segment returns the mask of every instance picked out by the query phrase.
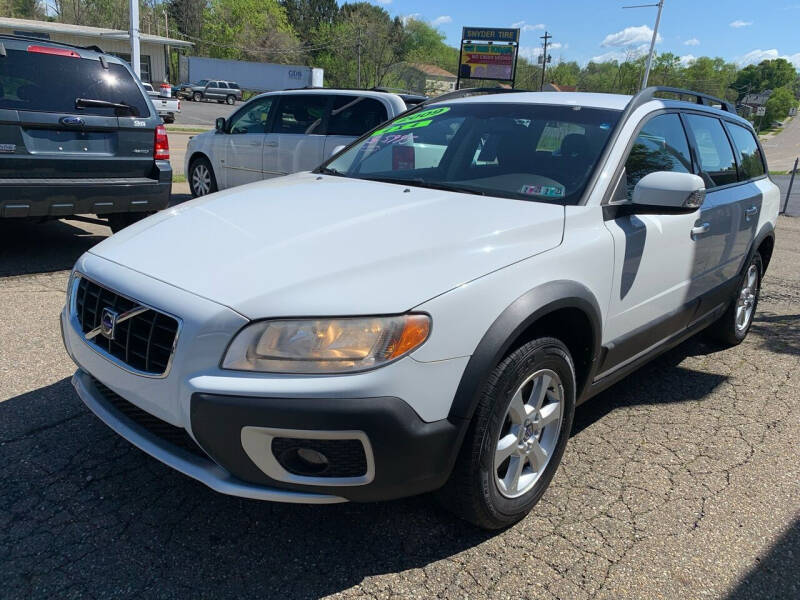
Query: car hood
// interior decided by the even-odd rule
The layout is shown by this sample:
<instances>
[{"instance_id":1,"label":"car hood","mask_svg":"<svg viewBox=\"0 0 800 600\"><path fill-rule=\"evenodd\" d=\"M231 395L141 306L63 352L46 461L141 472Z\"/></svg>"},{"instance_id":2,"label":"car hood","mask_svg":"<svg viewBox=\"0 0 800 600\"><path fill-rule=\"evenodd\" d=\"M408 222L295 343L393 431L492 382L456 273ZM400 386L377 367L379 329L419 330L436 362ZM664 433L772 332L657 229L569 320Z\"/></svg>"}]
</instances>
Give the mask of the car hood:
<instances>
[{"instance_id":1,"label":"car hood","mask_svg":"<svg viewBox=\"0 0 800 600\"><path fill-rule=\"evenodd\" d=\"M131 226L94 247L91 253L227 306L250 318L400 313L442 293L518 261L557 246L562 239L564 208L558 205L481 196L303 173L231 189L170 208Z\"/></svg>"}]
</instances>

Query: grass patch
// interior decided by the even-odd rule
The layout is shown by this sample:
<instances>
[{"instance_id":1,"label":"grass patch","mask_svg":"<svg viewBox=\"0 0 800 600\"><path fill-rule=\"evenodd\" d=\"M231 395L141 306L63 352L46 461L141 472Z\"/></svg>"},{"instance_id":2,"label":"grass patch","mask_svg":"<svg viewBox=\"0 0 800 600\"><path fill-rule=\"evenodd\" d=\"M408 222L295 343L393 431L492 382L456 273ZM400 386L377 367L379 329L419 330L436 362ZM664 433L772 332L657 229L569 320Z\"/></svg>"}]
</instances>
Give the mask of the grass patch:
<instances>
[{"instance_id":1,"label":"grass patch","mask_svg":"<svg viewBox=\"0 0 800 600\"><path fill-rule=\"evenodd\" d=\"M167 132L188 133L204 133L211 130L211 128L191 127L185 126L165 125Z\"/></svg>"},{"instance_id":2,"label":"grass patch","mask_svg":"<svg viewBox=\"0 0 800 600\"><path fill-rule=\"evenodd\" d=\"M173 174L172 183L184 183L188 180L187 179L185 174Z\"/></svg>"}]
</instances>

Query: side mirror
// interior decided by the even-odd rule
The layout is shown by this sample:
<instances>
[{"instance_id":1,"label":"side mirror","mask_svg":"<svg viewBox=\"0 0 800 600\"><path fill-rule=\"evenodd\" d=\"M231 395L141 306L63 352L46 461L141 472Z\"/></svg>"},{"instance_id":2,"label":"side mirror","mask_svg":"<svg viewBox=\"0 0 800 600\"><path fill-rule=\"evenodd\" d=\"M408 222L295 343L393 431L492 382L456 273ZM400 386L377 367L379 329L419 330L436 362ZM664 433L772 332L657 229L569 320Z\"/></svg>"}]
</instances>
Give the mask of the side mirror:
<instances>
[{"instance_id":1,"label":"side mirror","mask_svg":"<svg viewBox=\"0 0 800 600\"><path fill-rule=\"evenodd\" d=\"M337 154L347 147L345 146L347 145L336 145L331 152L330 156L333 156Z\"/></svg>"},{"instance_id":2,"label":"side mirror","mask_svg":"<svg viewBox=\"0 0 800 600\"><path fill-rule=\"evenodd\" d=\"M225 132L226 130L227 123L225 118L223 117L218 117L215 121L215 127L216 131L221 132Z\"/></svg>"},{"instance_id":3,"label":"side mirror","mask_svg":"<svg viewBox=\"0 0 800 600\"><path fill-rule=\"evenodd\" d=\"M633 205L681 210L693 210L699 208L703 203L706 192L705 183L701 177L694 174L662 171L648 174L637 183L633 191L632 200Z\"/></svg>"}]
</instances>

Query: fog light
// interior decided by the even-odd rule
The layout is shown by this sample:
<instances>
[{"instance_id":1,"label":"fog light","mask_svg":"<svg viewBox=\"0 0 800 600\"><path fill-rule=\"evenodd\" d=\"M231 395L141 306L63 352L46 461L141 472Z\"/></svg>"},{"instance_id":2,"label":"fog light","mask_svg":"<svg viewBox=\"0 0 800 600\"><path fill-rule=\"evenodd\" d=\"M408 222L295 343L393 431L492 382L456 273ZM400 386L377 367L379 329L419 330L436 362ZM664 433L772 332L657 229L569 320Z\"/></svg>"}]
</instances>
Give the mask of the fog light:
<instances>
[{"instance_id":1,"label":"fog light","mask_svg":"<svg viewBox=\"0 0 800 600\"><path fill-rule=\"evenodd\" d=\"M297 452L299 458L315 466L326 466L328 462L327 458L322 453L312 449L306 448L301 448L297 450Z\"/></svg>"}]
</instances>

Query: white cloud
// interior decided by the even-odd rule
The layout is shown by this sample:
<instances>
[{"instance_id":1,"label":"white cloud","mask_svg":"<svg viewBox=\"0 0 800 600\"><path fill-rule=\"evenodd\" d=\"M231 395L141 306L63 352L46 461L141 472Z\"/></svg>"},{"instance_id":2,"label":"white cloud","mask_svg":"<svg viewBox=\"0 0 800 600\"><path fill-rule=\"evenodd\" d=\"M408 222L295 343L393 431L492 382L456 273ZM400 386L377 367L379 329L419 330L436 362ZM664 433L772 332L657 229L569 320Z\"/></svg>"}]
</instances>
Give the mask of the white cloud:
<instances>
[{"instance_id":1,"label":"white cloud","mask_svg":"<svg viewBox=\"0 0 800 600\"><path fill-rule=\"evenodd\" d=\"M685 40L684 45L689 46L696 46L700 45L700 41L696 38L692 38L686 41Z\"/></svg>"},{"instance_id":2,"label":"white cloud","mask_svg":"<svg viewBox=\"0 0 800 600\"><path fill-rule=\"evenodd\" d=\"M649 43L653 35L653 30L646 25L636 27L629 27L619 32L607 35L601 44L604 47L621 47L639 44ZM659 44L662 40L660 33L657 37L657 41Z\"/></svg>"},{"instance_id":3,"label":"white cloud","mask_svg":"<svg viewBox=\"0 0 800 600\"><path fill-rule=\"evenodd\" d=\"M535 62L539 56L543 53L543 48L540 46L520 46L519 51L519 55L533 62ZM570 45L556 42L552 44L548 44L548 54L552 54L553 50L567 49Z\"/></svg>"},{"instance_id":4,"label":"white cloud","mask_svg":"<svg viewBox=\"0 0 800 600\"><path fill-rule=\"evenodd\" d=\"M600 63L613 61L622 62L629 60L634 60L649 53L649 44L642 44L636 47L631 47L623 49L613 50L591 58L590 62Z\"/></svg>"},{"instance_id":5,"label":"white cloud","mask_svg":"<svg viewBox=\"0 0 800 600\"><path fill-rule=\"evenodd\" d=\"M408 24L409 21L416 20L418 21L421 20L421 14L419 13L410 13L412 14L405 15L400 17L401 20L403 24L404 25Z\"/></svg>"},{"instance_id":6,"label":"white cloud","mask_svg":"<svg viewBox=\"0 0 800 600\"><path fill-rule=\"evenodd\" d=\"M439 25L452 22L452 17L448 15L443 15L436 18L431 21L431 25L435 27Z\"/></svg>"},{"instance_id":7,"label":"white cloud","mask_svg":"<svg viewBox=\"0 0 800 600\"><path fill-rule=\"evenodd\" d=\"M735 62L741 66L745 66L753 64L757 64L764 60L773 60L779 58L783 58L795 66L795 68L800 69L800 52L793 55L781 55L777 49L771 49L767 50L755 49L742 56L735 59Z\"/></svg>"},{"instance_id":8,"label":"white cloud","mask_svg":"<svg viewBox=\"0 0 800 600\"><path fill-rule=\"evenodd\" d=\"M753 24L753 22L751 21L736 20L730 23L730 27L735 28L741 28L749 26Z\"/></svg>"},{"instance_id":9,"label":"white cloud","mask_svg":"<svg viewBox=\"0 0 800 600\"><path fill-rule=\"evenodd\" d=\"M680 60L680 62L683 66L687 66L695 61L697 57L691 54L686 54L688 55L681 56L679 60Z\"/></svg>"},{"instance_id":10,"label":"white cloud","mask_svg":"<svg viewBox=\"0 0 800 600\"><path fill-rule=\"evenodd\" d=\"M512 24L510 28L519 28L523 32L533 31L538 30L543 30L547 27L543 24L528 24L524 20Z\"/></svg>"}]
</instances>

